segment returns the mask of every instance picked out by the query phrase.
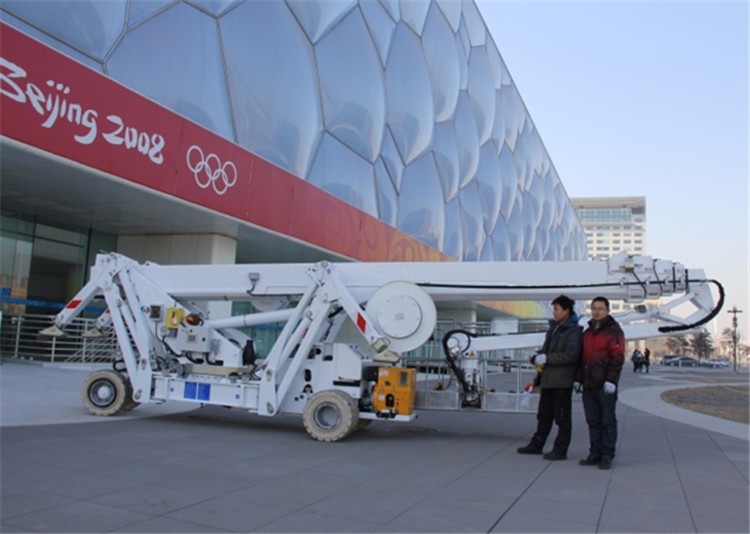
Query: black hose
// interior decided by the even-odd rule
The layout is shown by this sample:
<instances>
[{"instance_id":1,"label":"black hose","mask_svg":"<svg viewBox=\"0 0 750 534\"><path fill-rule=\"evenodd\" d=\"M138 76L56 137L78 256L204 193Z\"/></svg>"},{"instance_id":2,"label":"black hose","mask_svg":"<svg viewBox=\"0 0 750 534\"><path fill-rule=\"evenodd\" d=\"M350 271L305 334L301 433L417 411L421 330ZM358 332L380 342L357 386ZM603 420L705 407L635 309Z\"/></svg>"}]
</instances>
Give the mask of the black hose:
<instances>
[{"instance_id":1,"label":"black hose","mask_svg":"<svg viewBox=\"0 0 750 534\"><path fill-rule=\"evenodd\" d=\"M713 279L708 280L703 280L699 282L707 281L714 284L718 287L719 294L719 298L717 303L713 310L703 318L693 323L686 325L665 326L659 327L658 331L665 333L675 332L689 330L707 323L713 319L722 309L725 299L725 291L721 283Z\"/></svg>"},{"instance_id":2,"label":"black hose","mask_svg":"<svg viewBox=\"0 0 750 534\"><path fill-rule=\"evenodd\" d=\"M469 385L462 370L460 368L451 354L448 345L448 341L454 334L459 333L466 335L468 340L472 337L476 337L476 335L468 331L461 329L455 329L447 332L442 339L442 344L446 360L446 361L459 382L464 396L468 393L474 391L473 387Z\"/></svg>"}]
</instances>

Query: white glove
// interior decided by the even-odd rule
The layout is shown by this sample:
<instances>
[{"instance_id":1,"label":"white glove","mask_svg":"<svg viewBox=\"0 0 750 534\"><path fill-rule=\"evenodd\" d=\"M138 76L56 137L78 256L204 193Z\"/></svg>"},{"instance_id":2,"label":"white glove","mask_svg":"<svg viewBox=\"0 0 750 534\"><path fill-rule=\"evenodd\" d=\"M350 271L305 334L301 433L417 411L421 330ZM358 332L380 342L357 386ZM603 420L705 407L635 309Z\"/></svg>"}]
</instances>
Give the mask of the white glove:
<instances>
[{"instance_id":1,"label":"white glove","mask_svg":"<svg viewBox=\"0 0 750 534\"><path fill-rule=\"evenodd\" d=\"M536 365L541 366L545 365L546 361L546 355L543 353L541 353L536 355L534 361L533 359L533 363Z\"/></svg>"},{"instance_id":2,"label":"white glove","mask_svg":"<svg viewBox=\"0 0 750 534\"><path fill-rule=\"evenodd\" d=\"M573 385L573 389L575 393L581 393L583 390L581 382L575 381Z\"/></svg>"},{"instance_id":3,"label":"white glove","mask_svg":"<svg viewBox=\"0 0 750 534\"><path fill-rule=\"evenodd\" d=\"M608 395L613 394L616 392L617 386L610 382L608 381L604 383L603 389L605 394Z\"/></svg>"}]
</instances>

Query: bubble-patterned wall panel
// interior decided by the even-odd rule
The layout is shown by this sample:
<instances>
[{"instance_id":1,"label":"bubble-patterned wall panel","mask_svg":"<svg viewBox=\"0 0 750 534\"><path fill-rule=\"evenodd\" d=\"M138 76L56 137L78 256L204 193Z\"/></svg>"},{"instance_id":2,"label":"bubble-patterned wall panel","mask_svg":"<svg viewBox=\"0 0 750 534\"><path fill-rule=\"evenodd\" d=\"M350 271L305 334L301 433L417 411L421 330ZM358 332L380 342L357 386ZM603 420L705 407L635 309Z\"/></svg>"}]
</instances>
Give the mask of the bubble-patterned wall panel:
<instances>
[{"instance_id":1,"label":"bubble-patterned wall panel","mask_svg":"<svg viewBox=\"0 0 750 534\"><path fill-rule=\"evenodd\" d=\"M261 2L248 0L125 0L111 3L98 0L4 0L0 6L1 20L16 27L368 213L459 260L577 260L586 258L586 238L541 138L475 4L470 0L367 0L294 0Z\"/></svg>"}]
</instances>

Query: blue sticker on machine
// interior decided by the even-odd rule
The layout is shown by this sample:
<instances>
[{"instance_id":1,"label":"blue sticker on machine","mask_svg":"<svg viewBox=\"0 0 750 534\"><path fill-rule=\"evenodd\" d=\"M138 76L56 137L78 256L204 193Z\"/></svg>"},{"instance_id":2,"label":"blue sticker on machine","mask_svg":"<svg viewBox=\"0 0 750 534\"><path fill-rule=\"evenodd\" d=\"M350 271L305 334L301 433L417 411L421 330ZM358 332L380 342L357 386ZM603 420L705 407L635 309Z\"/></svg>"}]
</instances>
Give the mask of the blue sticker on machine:
<instances>
[{"instance_id":1,"label":"blue sticker on machine","mask_svg":"<svg viewBox=\"0 0 750 534\"><path fill-rule=\"evenodd\" d=\"M211 384L199 384L198 389L198 400L205 401L211 400L210 399Z\"/></svg>"},{"instance_id":2,"label":"blue sticker on machine","mask_svg":"<svg viewBox=\"0 0 750 534\"><path fill-rule=\"evenodd\" d=\"M193 382L186 382L184 389L184 399L196 399L197 389L197 383Z\"/></svg>"}]
</instances>

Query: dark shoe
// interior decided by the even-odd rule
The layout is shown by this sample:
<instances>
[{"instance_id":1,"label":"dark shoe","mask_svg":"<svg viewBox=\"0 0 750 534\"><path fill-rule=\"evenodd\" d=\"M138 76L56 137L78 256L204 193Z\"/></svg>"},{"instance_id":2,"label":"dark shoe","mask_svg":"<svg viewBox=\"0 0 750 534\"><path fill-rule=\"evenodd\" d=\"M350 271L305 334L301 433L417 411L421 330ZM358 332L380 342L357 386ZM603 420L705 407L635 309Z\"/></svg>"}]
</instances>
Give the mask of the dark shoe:
<instances>
[{"instance_id":1,"label":"dark shoe","mask_svg":"<svg viewBox=\"0 0 750 534\"><path fill-rule=\"evenodd\" d=\"M532 454L541 455L543 451L541 446L532 441L524 447L519 447L517 450L518 453L523 454Z\"/></svg>"},{"instance_id":2,"label":"dark shoe","mask_svg":"<svg viewBox=\"0 0 750 534\"><path fill-rule=\"evenodd\" d=\"M567 454L565 453L553 450L548 453L544 454L543 457L546 460L556 461L557 460L566 460L567 458Z\"/></svg>"},{"instance_id":3,"label":"dark shoe","mask_svg":"<svg viewBox=\"0 0 750 534\"><path fill-rule=\"evenodd\" d=\"M579 465L586 466L588 466L599 465L601 461L601 456L593 455L594 454L589 454L587 458L579 461Z\"/></svg>"},{"instance_id":4,"label":"dark shoe","mask_svg":"<svg viewBox=\"0 0 750 534\"><path fill-rule=\"evenodd\" d=\"M610 469L612 465L612 458L608 456L604 455L601 459L599 463L599 469L606 470Z\"/></svg>"}]
</instances>

